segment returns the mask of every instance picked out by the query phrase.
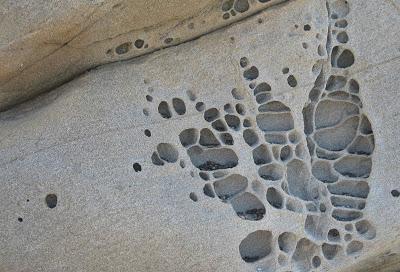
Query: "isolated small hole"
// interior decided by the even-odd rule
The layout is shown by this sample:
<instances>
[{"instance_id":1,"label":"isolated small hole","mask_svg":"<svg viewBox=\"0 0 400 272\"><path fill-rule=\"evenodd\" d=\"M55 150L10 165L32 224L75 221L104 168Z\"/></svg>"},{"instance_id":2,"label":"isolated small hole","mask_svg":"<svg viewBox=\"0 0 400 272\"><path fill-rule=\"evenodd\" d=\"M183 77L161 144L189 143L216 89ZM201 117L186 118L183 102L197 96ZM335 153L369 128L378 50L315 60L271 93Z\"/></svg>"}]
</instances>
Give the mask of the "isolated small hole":
<instances>
[{"instance_id":1,"label":"isolated small hole","mask_svg":"<svg viewBox=\"0 0 400 272\"><path fill-rule=\"evenodd\" d=\"M191 90L187 90L186 93L189 98L190 101L195 101L197 98L196 94L192 91Z\"/></svg>"},{"instance_id":2,"label":"isolated small hole","mask_svg":"<svg viewBox=\"0 0 400 272\"><path fill-rule=\"evenodd\" d=\"M151 137L151 131L148 129L147 128L144 132L145 136L150 137Z\"/></svg>"},{"instance_id":3,"label":"isolated small hole","mask_svg":"<svg viewBox=\"0 0 400 272\"><path fill-rule=\"evenodd\" d=\"M248 119L244 119L243 122L243 126L246 127L251 127L252 125L250 120Z\"/></svg>"},{"instance_id":4,"label":"isolated small hole","mask_svg":"<svg viewBox=\"0 0 400 272\"><path fill-rule=\"evenodd\" d=\"M195 202L199 201L198 200L198 199L197 195L193 192L192 191L189 195L190 199Z\"/></svg>"},{"instance_id":5,"label":"isolated small hole","mask_svg":"<svg viewBox=\"0 0 400 272\"><path fill-rule=\"evenodd\" d=\"M347 43L349 39L349 38L346 32L343 31L343 32L338 33L336 37L337 41L341 43Z\"/></svg>"},{"instance_id":6,"label":"isolated small hole","mask_svg":"<svg viewBox=\"0 0 400 272\"><path fill-rule=\"evenodd\" d=\"M146 95L146 99L148 102L152 102L153 101L153 97L149 95Z\"/></svg>"},{"instance_id":7,"label":"isolated small hole","mask_svg":"<svg viewBox=\"0 0 400 272\"><path fill-rule=\"evenodd\" d=\"M241 89L233 88L231 92L231 95L237 100L243 100L245 95L244 93Z\"/></svg>"},{"instance_id":8,"label":"isolated small hole","mask_svg":"<svg viewBox=\"0 0 400 272\"><path fill-rule=\"evenodd\" d=\"M351 224L346 224L345 226L345 230L348 231L352 231L353 229L353 225Z\"/></svg>"},{"instance_id":9,"label":"isolated small hole","mask_svg":"<svg viewBox=\"0 0 400 272\"><path fill-rule=\"evenodd\" d=\"M288 85L293 88L297 86L297 82L296 78L292 75L288 75L290 76L287 78Z\"/></svg>"},{"instance_id":10,"label":"isolated small hole","mask_svg":"<svg viewBox=\"0 0 400 272\"><path fill-rule=\"evenodd\" d=\"M195 107L197 111L201 112L204 111L205 107L205 104L203 102L199 102L197 103L196 103Z\"/></svg>"},{"instance_id":11,"label":"isolated small hole","mask_svg":"<svg viewBox=\"0 0 400 272\"><path fill-rule=\"evenodd\" d=\"M311 26L309 24L305 24L307 25L304 25L304 31L310 31L311 30Z\"/></svg>"},{"instance_id":12,"label":"isolated small hole","mask_svg":"<svg viewBox=\"0 0 400 272\"><path fill-rule=\"evenodd\" d=\"M135 172L140 172L142 169L141 165L138 163L134 163L133 166L133 170L134 168Z\"/></svg>"},{"instance_id":13,"label":"isolated small hole","mask_svg":"<svg viewBox=\"0 0 400 272\"><path fill-rule=\"evenodd\" d=\"M243 76L248 80L252 80L256 79L259 75L259 73L258 69L254 66L253 66L249 68L243 72Z\"/></svg>"},{"instance_id":14,"label":"isolated small hole","mask_svg":"<svg viewBox=\"0 0 400 272\"><path fill-rule=\"evenodd\" d=\"M228 103L224 105L224 111L228 113L233 113L233 108L231 104Z\"/></svg>"},{"instance_id":15,"label":"isolated small hole","mask_svg":"<svg viewBox=\"0 0 400 272\"><path fill-rule=\"evenodd\" d=\"M56 207L57 205L57 198L56 194L48 194L45 199L45 201L48 207L51 208L51 209Z\"/></svg>"},{"instance_id":16,"label":"isolated small hole","mask_svg":"<svg viewBox=\"0 0 400 272\"><path fill-rule=\"evenodd\" d=\"M170 44L173 40L173 38L167 38L163 41L167 44Z\"/></svg>"},{"instance_id":17,"label":"isolated small hole","mask_svg":"<svg viewBox=\"0 0 400 272\"><path fill-rule=\"evenodd\" d=\"M320 211L322 212L326 212L326 208L325 204L321 203L320 206Z\"/></svg>"},{"instance_id":18,"label":"isolated small hole","mask_svg":"<svg viewBox=\"0 0 400 272\"><path fill-rule=\"evenodd\" d=\"M245 112L245 108L243 104L237 103L239 104L236 104L235 108L237 113L241 115L244 115L246 111Z\"/></svg>"},{"instance_id":19,"label":"isolated small hole","mask_svg":"<svg viewBox=\"0 0 400 272\"><path fill-rule=\"evenodd\" d=\"M122 44L117 47L116 46L115 52L119 55L127 53L131 48L132 45L131 42L127 42Z\"/></svg>"},{"instance_id":20,"label":"isolated small hole","mask_svg":"<svg viewBox=\"0 0 400 272\"><path fill-rule=\"evenodd\" d=\"M243 68L247 66L248 64L248 59L246 57L242 57L240 60L240 66Z\"/></svg>"},{"instance_id":21,"label":"isolated small hole","mask_svg":"<svg viewBox=\"0 0 400 272\"><path fill-rule=\"evenodd\" d=\"M397 190L392 190L391 193L393 197L399 197L400 196L400 192Z\"/></svg>"},{"instance_id":22,"label":"isolated small hole","mask_svg":"<svg viewBox=\"0 0 400 272\"><path fill-rule=\"evenodd\" d=\"M139 49L143 47L144 43L145 42L141 39L139 39L134 42L135 47Z\"/></svg>"},{"instance_id":23,"label":"isolated small hole","mask_svg":"<svg viewBox=\"0 0 400 272\"><path fill-rule=\"evenodd\" d=\"M285 74L289 73L289 68L288 67L284 67L282 70L282 73Z\"/></svg>"},{"instance_id":24,"label":"isolated small hole","mask_svg":"<svg viewBox=\"0 0 400 272\"><path fill-rule=\"evenodd\" d=\"M149 116L149 110L146 108L143 109L143 113L145 116Z\"/></svg>"},{"instance_id":25,"label":"isolated small hole","mask_svg":"<svg viewBox=\"0 0 400 272\"><path fill-rule=\"evenodd\" d=\"M200 172L199 174L200 178L206 181L208 181L210 178L209 174L205 172Z\"/></svg>"},{"instance_id":26,"label":"isolated small hole","mask_svg":"<svg viewBox=\"0 0 400 272\"><path fill-rule=\"evenodd\" d=\"M23 222L23 220L20 216L17 220L20 222Z\"/></svg>"},{"instance_id":27,"label":"isolated small hole","mask_svg":"<svg viewBox=\"0 0 400 272\"><path fill-rule=\"evenodd\" d=\"M314 268L318 268L321 264L321 260L320 257L316 256L314 256L312 260L312 263Z\"/></svg>"},{"instance_id":28,"label":"isolated small hole","mask_svg":"<svg viewBox=\"0 0 400 272\"><path fill-rule=\"evenodd\" d=\"M229 1L225 1L222 5L221 9L225 12L230 10L232 8L233 4L234 1L232 0L227 0Z\"/></svg>"}]
</instances>

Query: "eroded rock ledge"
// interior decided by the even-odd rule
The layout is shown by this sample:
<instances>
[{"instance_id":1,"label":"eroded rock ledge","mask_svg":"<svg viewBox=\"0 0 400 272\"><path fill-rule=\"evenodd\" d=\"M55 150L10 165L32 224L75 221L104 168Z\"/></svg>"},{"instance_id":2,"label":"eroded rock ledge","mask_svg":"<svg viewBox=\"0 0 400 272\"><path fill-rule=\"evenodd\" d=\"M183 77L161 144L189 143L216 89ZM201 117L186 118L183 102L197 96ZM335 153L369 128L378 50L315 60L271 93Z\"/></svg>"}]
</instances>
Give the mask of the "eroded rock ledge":
<instances>
[{"instance_id":1,"label":"eroded rock ledge","mask_svg":"<svg viewBox=\"0 0 400 272\"><path fill-rule=\"evenodd\" d=\"M27 1L19 4L4 4L5 12L4 24L11 28L3 30L8 34L17 31L12 35L3 35L0 51L0 111L1 111L51 89L67 81L89 69L102 64L128 59L153 52L158 49L176 45L195 38L242 19L259 11L288 0L264 0L250 1L246 0L168 1L151 0L131 1L103 0L105 1L82 1L59 3L55 1L48 3L35 3ZM50 17L45 13L36 15L43 5L55 5ZM24 13L33 18L21 19L17 27L11 23ZM29 25L33 21L37 26ZM25 9L18 12L18 8Z\"/></svg>"}]
</instances>

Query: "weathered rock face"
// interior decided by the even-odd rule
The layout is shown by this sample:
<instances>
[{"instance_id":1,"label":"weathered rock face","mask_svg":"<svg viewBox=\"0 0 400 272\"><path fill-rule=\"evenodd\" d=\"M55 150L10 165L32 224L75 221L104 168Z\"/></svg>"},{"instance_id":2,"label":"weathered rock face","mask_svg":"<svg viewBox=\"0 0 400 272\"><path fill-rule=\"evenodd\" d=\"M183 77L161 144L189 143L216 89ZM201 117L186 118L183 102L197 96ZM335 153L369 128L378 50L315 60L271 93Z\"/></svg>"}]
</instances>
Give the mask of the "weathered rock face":
<instances>
[{"instance_id":1,"label":"weathered rock face","mask_svg":"<svg viewBox=\"0 0 400 272\"><path fill-rule=\"evenodd\" d=\"M106 65L93 70L45 95L0 114L0 169L1 173L0 270L17 271L395 271L400 267L399 171L400 149L396 137L400 120L398 101L398 75L400 71L399 6L394 2L377 2L357 0L297 0L267 10L231 26L195 40L127 62Z\"/></svg>"},{"instance_id":2,"label":"weathered rock face","mask_svg":"<svg viewBox=\"0 0 400 272\"><path fill-rule=\"evenodd\" d=\"M0 111L26 100L63 83L86 70L102 64L122 60L149 53L159 49L184 42L241 19L254 13L285 1L286 0L260 0L248 2L248 0L218 0L196 1L171 0L167 1L149 0L122 1L118 0L107 0L83 1L79 0L61 1L21 1L7 0L2 5L2 27L3 31L0 35Z\"/></svg>"}]
</instances>

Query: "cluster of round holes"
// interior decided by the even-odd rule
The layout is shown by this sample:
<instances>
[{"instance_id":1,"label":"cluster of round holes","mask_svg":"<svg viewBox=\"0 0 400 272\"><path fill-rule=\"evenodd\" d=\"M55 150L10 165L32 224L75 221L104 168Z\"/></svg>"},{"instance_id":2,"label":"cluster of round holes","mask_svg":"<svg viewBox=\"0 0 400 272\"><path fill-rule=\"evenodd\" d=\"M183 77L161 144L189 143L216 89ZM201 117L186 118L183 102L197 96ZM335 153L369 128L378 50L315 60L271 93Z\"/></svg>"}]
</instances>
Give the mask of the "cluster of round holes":
<instances>
[{"instance_id":1,"label":"cluster of round holes","mask_svg":"<svg viewBox=\"0 0 400 272\"><path fill-rule=\"evenodd\" d=\"M45 201L48 208L52 209L56 207L57 205L58 200L57 199L57 195L55 194L49 194L45 197Z\"/></svg>"},{"instance_id":2,"label":"cluster of round holes","mask_svg":"<svg viewBox=\"0 0 400 272\"><path fill-rule=\"evenodd\" d=\"M138 163L134 163L133 166L133 170L134 168L135 172L140 172L142 169L141 165Z\"/></svg>"},{"instance_id":3,"label":"cluster of round holes","mask_svg":"<svg viewBox=\"0 0 400 272\"><path fill-rule=\"evenodd\" d=\"M122 55L128 53L132 48L132 42L126 42L119 45L115 48L115 53L118 55ZM136 39L133 44L137 49L148 48L148 44L145 44L144 40L140 39ZM112 55L112 49L108 49L106 53L108 55Z\"/></svg>"},{"instance_id":4,"label":"cluster of round holes","mask_svg":"<svg viewBox=\"0 0 400 272\"><path fill-rule=\"evenodd\" d=\"M249 8L250 6L248 0L227 0L224 2L223 3L221 8L223 12L222 18L225 20L229 19L231 16L235 16L239 13L241 13L246 12Z\"/></svg>"}]
</instances>

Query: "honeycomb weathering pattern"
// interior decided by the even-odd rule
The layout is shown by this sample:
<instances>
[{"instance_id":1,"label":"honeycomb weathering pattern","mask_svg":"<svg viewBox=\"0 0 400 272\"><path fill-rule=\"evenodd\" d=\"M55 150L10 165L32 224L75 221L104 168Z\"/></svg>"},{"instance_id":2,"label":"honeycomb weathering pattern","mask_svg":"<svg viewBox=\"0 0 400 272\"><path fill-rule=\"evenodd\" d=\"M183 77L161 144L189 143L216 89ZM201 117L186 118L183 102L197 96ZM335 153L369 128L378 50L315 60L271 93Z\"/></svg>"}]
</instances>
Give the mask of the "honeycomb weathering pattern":
<instances>
[{"instance_id":1,"label":"honeycomb weathering pattern","mask_svg":"<svg viewBox=\"0 0 400 272\"><path fill-rule=\"evenodd\" d=\"M376 228L363 214L369 192L368 180L372 167L371 157L375 147L373 131L368 116L364 113L362 102L359 96L360 86L356 80L348 77L348 68L354 64L355 57L351 49L346 46L349 38L346 32L347 23L346 18L350 10L350 3L344 0L326 1L330 20L326 44L318 47L319 56L327 55L327 59L319 60L313 68L318 74L308 100L302 111L304 123L304 132L296 127L291 109L272 95L271 86L268 82L255 82L261 72L245 56L238 60L246 87L238 87L230 91L235 103L228 103L218 108L205 108L203 102L197 102L196 110L203 113L204 125L200 128L188 127L178 133L180 148L168 143L160 143L151 157L153 164L160 166L178 161L179 150L187 153L193 166L200 171L199 176L206 182L202 191L207 197L218 198L229 205L242 220L254 221L264 220L267 212L266 205L305 215L303 236L288 232L276 234L266 228L249 233L238 246L240 255L244 262L257 264L260 269L264 268L273 271L315 271L327 268L331 260L340 259L361 254L365 242L376 237ZM236 169L240 162L234 147L240 140L251 148L248 158L257 168L258 179L257 184ZM170 119L174 114L185 115L187 107L183 98L174 98L170 101L160 101L158 108L161 118ZM242 101L245 96L245 89L250 93L257 110L256 114L250 113ZM192 191L189 197L197 203L197 195ZM230 3L228 11L234 4L247 2L237 0ZM194 101L198 98L190 93L189 100ZM294 76L287 84L292 88ZM260 189L264 197L260 198Z\"/></svg>"}]
</instances>

